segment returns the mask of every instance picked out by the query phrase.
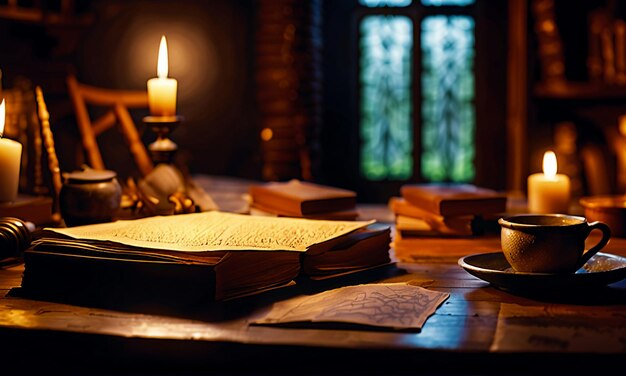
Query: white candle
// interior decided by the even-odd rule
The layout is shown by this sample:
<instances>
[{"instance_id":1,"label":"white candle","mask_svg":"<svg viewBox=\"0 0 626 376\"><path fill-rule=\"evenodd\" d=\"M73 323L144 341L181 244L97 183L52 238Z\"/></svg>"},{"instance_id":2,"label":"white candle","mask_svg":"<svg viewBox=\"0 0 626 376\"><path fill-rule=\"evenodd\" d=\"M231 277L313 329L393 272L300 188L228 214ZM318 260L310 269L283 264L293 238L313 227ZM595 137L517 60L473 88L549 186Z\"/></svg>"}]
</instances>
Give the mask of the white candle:
<instances>
[{"instance_id":1,"label":"white candle","mask_svg":"<svg viewBox=\"0 0 626 376\"><path fill-rule=\"evenodd\" d=\"M528 200L529 212L534 213L567 213L569 209L570 199L570 181L569 177L563 174L557 174L557 163L556 156L553 151L548 151L544 154L543 165L543 173L538 173L530 175L528 179Z\"/></svg>"},{"instance_id":2,"label":"white candle","mask_svg":"<svg viewBox=\"0 0 626 376\"><path fill-rule=\"evenodd\" d=\"M18 192L22 145L18 142L8 139L2 138L5 124L5 101L3 99L0 105L0 202L9 202L15 200Z\"/></svg>"},{"instance_id":3,"label":"white candle","mask_svg":"<svg viewBox=\"0 0 626 376\"><path fill-rule=\"evenodd\" d=\"M158 53L157 72L157 78L148 79L147 85L150 113L154 116L176 116L177 81L171 78L167 78L168 72L168 56L166 38L162 36Z\"/></svg>"}]
</instances>

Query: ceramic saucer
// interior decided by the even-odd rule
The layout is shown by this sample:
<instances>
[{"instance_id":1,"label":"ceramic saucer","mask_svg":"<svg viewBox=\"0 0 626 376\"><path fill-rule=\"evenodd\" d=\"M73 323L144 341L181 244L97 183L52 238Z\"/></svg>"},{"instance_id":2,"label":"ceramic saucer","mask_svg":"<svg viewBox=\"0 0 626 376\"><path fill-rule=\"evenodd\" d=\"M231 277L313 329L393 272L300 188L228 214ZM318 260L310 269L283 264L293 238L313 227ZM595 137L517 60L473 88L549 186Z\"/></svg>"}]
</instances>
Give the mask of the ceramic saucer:
<instances>
[{"instance_id":1,"label":"ceramic saucer","mask_svg":"<svg viewBox=\"0 0 626 376\"><path fill-rule=\"evenodd\" d=\"M460 258L457 263L469 273L502 289L521 291L541 291L568 288L584 289L601 287L626 279L626 258L617 255L606 253L596 253L584 266L574 273L564 274L536 273L514 272L502 252L495 252L470 255Z\"/></svg>"}]
</instances>

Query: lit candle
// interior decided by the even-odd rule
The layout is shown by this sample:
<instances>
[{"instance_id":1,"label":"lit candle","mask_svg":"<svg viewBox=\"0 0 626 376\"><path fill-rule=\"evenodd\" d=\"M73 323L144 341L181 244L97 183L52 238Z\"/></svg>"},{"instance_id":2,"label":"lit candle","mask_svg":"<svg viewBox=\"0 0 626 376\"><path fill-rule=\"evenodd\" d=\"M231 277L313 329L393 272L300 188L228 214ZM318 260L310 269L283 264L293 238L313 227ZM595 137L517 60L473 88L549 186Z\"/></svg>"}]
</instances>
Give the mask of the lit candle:
<instances>
[{"instance_id":1,"label":"lit candle","mask_svg":"<svg viewBox=\"0 0 626 376\"><path fill-rule=\"evenodd\" d=\"M0 202L10 202L16 199L18 191L20 167L21 159L22 145L18 142L8 139L2 138L5 124L5 101L3 99L0 105Z\"/></svg>"},{"instance_id":2,"label":"lit candle","mask_svg":"<svg viewBox=\"0 0 626 376\"><path fill-rule=\"evenodd\" d=\"M166 38L162 36L158 53L157 72L157 78L148 79L147 85L150 113L154 116L176 116L177 81L171 78L167 78L168 72L168 56Z\"/></svg>"},{"instance_id":3,"label":"lit candle","mask_svg":"<svg viewBox=\"0 0 626 376\"><path fill-rule=\"evenodd\" d=\"M544 155L543 162L543 173L538 173L530 175L528 179L528 199L529 211L532 213L567 213L569 209L570 197L570 181L569 177L563 174L557 174L557 162L555 153L551 151L547 151Z\"/></svg>"}]
</instances>

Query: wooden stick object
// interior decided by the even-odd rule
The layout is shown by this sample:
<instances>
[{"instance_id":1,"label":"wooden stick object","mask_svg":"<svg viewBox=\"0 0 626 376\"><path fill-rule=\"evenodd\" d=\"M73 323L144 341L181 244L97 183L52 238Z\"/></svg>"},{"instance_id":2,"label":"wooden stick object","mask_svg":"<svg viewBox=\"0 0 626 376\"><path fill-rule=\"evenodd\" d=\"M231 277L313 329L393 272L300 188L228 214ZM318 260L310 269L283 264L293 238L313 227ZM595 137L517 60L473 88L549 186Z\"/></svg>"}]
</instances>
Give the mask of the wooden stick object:
<instances>
[{"instance_id":1,"label":"wooden stick object","mask_svg":"<svg viewBox=\"0 0 626 376\"><path fill-rule=\"evenodd\" d=\"M53 209L53 220L60 220L59 196L62 185L61 174L55 148L54 140L49 121L50 116L44 99L41 87L37 86L36 89L36 98L38 106L38 114L41 124L41 130L44 146L46 150L48 158L48 166L51 173L54 192Z\"/></svg>"}]
</instances>

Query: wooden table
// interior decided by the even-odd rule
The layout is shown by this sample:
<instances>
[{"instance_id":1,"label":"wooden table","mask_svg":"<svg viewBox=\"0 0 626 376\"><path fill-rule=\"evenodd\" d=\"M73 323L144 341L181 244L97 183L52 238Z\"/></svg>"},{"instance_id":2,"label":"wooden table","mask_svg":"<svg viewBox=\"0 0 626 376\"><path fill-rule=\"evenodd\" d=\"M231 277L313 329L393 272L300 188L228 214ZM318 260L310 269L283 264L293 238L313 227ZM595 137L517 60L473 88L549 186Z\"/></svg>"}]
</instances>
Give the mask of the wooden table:
<instances>
[{"instance_id":1,"label":"wooden table","mask_svg":"<svg viewBox=\"0 0 626 376\"><path fill-rule=\"evenodd\" d=\"M550 372L554 373L589 370L597 374L612 367L623 368L626 350L626 280L589 294L573 294L551 301L516 295L497 289L465 272L455 262L460 255L499 246L496 238L479 238L455 244L455 240L425 239L425 248L447 244L448 253L439 258L427 253L410 263L400 263L379 273L374 281L398 282L411 280L426 288L450 293L450 297L427 321L421 332L403 332L336 329L260 327L248 324L251 320L267 311L273 301L284 298L279 292L216 306L211 312L151 314L116 311L7 297L0 299L0 369L59 371L87 373L152 373L327 374L403 374L407 373L464 374ZM0 269L0 295L4 296L21 282L22 264ZM613 239L605 251L626 256L626 239ZM583 338L583 350L573 348L576 337ZM354 279L340 282L344 284L364 282ZM571 343L562 338L573 338Z\"/></svg>"}]
</instances>

